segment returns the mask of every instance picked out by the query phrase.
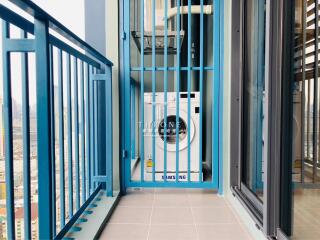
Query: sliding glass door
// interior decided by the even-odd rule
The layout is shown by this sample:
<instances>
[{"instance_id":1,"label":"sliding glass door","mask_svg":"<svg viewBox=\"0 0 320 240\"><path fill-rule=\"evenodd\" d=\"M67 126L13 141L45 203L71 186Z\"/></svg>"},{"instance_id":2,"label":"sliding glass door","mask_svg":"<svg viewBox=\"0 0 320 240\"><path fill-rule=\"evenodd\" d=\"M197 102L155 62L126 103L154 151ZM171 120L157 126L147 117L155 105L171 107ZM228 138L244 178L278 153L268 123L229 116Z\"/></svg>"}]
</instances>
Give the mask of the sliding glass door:
<instances>
[{"instance_id":1,"label":"sliding glass door","mask_svg":"<svg viewBox=\"0 0 320 240\"><path fill-rule=\"evenodd\" d=\"M233 18L234 30L232 38L234 46L232 50L233 54L232 63L233 80L232 95L232 128L234 129L231 136L232 140L231 144L232 152L231 151L233 165L231 171L232 178L231 179L232 186L243 202L251 211L258 222L262 225L263 200L264 192L264 159L263 155L264 149L264 133L263 131L265 122L264 117L265 102L264 98L265 92L265 59L266 15L265 8L266 4L265 0L243 0L233 2Z\"/></svg>"},{"instance_id":2,"label":"sliding glass door","mask_svg":"<svg viewBox=\"0 0 320 240\"><path fill-rule=\"evenodd\" d=\"M256 207L262 212L263 186L263 180L264 176L263 169L263 134L264 114L263 110L264 98L264 89L265 91L264 80L265 52L265 0L247 0L244 4L244 38L243 42L244 46L244 59L243 86L242 99L243 103L242 122L243 129L242 136L242 141L241 182L241 188L251 200L256 203Z\"/></svg>"}]
</instances>

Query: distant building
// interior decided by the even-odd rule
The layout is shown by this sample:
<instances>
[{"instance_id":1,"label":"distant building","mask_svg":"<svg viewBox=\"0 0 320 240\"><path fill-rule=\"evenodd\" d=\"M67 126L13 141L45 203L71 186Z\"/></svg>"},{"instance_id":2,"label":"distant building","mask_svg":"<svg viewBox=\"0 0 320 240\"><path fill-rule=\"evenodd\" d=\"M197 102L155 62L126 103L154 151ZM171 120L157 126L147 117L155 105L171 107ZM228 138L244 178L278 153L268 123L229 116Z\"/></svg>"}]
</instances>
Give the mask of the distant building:
<instances>
[{"instance_id":1,"label":"distant building","mask_svg":"<svg viewBox=\"0 0 320 240\"><path fill-rule=\"evenodd\" d=\"M3 100L4 99L0 98L0 158L4 158L4 134L3 117Z\"/></svg>"},{"instance_id":2,"label":"distant building","mask_svg":"<svg viewBox=\"0 0 320 240\"><path fill-rule=\"evenodd\" d=\"M15 220L16 234L16 239L24 239L24 228L25 230L24 223L24 208L22 207L18 208L17 207L15 214L16 222ZM32 239L38 239L38 206L36 203L32 203L31 206L31 223Z\"/></svg>"},{"instance_id":3,"label":"distant building","mask_svg":"<svg viewBox=\"0 0 320 240\"><path fill-rule=\"evenodd\" d=\"M0 180L0 200L2 200L6 199L6 186L5 182Z\"/></svg>"},{"instance_id":4,"label":"distant building","mask_svg":"<svg viewBox=\"0 0 320 240\"><path fill-rule=\"evenodd\" d=\"M7 232L6 225L6 209L4 208L0 208L0 239L6 239L7 235L6 237Z\"/></svg>"}]
</instances>

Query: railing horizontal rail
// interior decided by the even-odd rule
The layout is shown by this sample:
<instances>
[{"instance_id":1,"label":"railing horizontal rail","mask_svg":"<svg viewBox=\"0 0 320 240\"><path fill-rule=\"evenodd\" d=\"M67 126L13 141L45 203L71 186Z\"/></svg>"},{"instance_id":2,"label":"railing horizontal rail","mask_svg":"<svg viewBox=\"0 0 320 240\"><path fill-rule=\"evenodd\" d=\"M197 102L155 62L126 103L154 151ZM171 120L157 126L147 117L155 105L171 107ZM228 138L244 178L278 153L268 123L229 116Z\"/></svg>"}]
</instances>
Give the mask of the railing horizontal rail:
<instances>
[{"instance_id":1,"label":"railing horizontal rail","mask_svg":"<svg viewBox=\"0 0 320 240\"><path fill-rule=\"evenodd\" d=\"M102 187L101 183L96 189L84 203L80 208L75 215L73 215L71 219L69 221L65 226L63 230L58 233L55 238L56 239L63 239L63 238L77 221L78 219L83 213L89 205L91 202L97 195L101 189Z\"/></svg>"},{"instance_id":2,"label":"railing horizontal rail","mask_svg":"<svg viewBox=\"0 0 320 240\"><path fill-rule=\"evenodd\" d=\"M83 40L75 34L54 18L43 10L38 6L36 4L29 0L8 0L11 2L15 4L28 13L34 17L38 18L39 19L48 21L49 25L50 28L57 32L77 46L85 50L100 61L109 66L113 66L113 63L96 50Z\"/></svg>"},{"instance_id":3,"label":"railing horizontal rail","mask_svg":"<svg viewBox=\"0 0 320 240\"><path fill-rule=\"evenodd\" d=\"M16 26L31 34L34 34L34 24L31 22L25 19L18 14L15 13L9 9L2 5L0 5L0 14L3 20L7 21ZM49 37L49 42L53 45L62 50L69 53L74 56L94 66L95 67L100 68L100 63L99 63L93 59L77 50L61 40L54 36L50 34ZM18 44L22 45L21 44L20 40L16 40ZM34 51L34 47L33 49L28 49L28 51ZM31 41L31 39L29 39L25 41ZM23 49L23 46L19 46L22 47Z\"/></svg>"}]
</instances>

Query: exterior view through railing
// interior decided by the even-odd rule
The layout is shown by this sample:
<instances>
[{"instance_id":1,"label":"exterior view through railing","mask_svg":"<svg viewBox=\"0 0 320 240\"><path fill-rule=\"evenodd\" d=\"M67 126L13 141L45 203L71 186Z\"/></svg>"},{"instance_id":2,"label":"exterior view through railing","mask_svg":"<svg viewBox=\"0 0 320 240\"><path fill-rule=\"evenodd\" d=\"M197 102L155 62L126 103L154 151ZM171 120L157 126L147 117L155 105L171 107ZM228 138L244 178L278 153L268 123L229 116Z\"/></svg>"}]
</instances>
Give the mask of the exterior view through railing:
<instances>
[{"instance_id":1,"label":"exterior view through railing","mask_svg":"<svg viewBox=\"0 0 320 240\"><path fill-rule=\"evenodd\" d=\"M42 239L63 238L68 231L80 230L74 224L87 219L79 218L99 191L105 189L108 196L112 195L112 80L111 72L112 63L102 55L37 6L30 1L12 0L12 2L26 14L18 14L8 6L0 5L0 15L2 22L1 56L2 54L1 71L0 119L1 123L0 138L0 239ZM101 149L99 141L104 141L105 148Z\"/></svg>"}]
</instances>

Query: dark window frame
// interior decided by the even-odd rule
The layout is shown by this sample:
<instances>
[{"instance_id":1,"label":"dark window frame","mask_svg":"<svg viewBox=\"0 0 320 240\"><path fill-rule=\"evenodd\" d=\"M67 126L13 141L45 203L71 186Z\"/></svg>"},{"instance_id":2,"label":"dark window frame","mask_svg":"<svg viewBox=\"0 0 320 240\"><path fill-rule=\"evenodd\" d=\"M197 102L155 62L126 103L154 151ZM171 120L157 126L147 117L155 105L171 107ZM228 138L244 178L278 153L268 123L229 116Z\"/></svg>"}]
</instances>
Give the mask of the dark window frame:
<instances>
[{"instance_id":1,"label":"dark window frame","mask_svg":"<svg viewBox=\"0 0 320 240\"><path fill-rule=\"evenodd\" d=\"M266 103L267 109L266 116L267 126L264 133L266 149L264 155L265 164L264 169L265 175L264 188L263 207L262 211L255 199L250 196L241 182L242 155L243 144L242 137L242 132L243 94L242 90L243 82L244 56L245 52L243 47L244 23L243 17L245 0L232 1L232 24L231 28L232 40L231 77L231 135L230 152L231 156L230 173L230 186L234 194L248 211L255 221L262 229L266 236L277 236L281 239L286 239L286 233L291 231L292 198L291 193L291 165L292 145L291 141L292 133L292 105L290 104L292 99L292 79L291 75L292 69L292 39L294 23L294 1L290 0L271 0L267 1L266 34L266 52L265 78L266 84Z\"/></svg>"}]
</instances>

